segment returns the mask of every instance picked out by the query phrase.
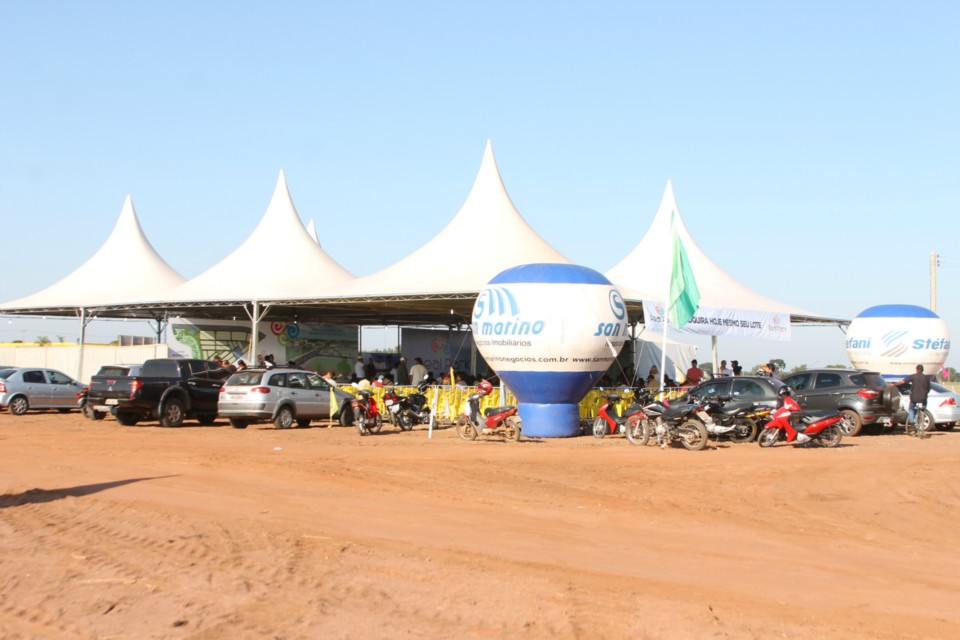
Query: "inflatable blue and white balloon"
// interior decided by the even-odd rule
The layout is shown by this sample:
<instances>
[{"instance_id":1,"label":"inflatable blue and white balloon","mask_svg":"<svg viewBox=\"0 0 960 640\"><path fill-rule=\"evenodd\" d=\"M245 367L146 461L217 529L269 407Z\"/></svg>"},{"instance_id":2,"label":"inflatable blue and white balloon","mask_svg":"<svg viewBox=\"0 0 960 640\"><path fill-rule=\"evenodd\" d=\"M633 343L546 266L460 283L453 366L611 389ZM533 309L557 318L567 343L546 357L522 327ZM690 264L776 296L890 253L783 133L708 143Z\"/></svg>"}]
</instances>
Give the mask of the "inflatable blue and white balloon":
<instances>
[{"instance_id":1,"label":"inflatable blue and white balloon","mask_svg":"<svg viewBox=\"0 0 960 640\"><path fill-rule=\"evenodd\" d=\"M951 345L946 323L933 311L920 306L891 304L876 306L866 309L853 319L848 329L845 344L850 361L855 368L868 369L892 376L913 374L917 364L922 364L926 372L932 374L939 370L946 360Z\"/></svg>"},{"instance_id":2,"label":"inflatable blue and white balloon","mask_svg":"<svg viewBox=\"0 0 960 640\"><path fill-rule=\"evenodd\" d=\"M628 322L626 306L621 295L605 276L589 268L566 264L527 264L507 269L492 279L478 297L473 310L472 331L479 352L516 396L524 435L535 437L567 437L579 434L579 402L606 371L626 341Z\"/></svg>"}]
</instances>

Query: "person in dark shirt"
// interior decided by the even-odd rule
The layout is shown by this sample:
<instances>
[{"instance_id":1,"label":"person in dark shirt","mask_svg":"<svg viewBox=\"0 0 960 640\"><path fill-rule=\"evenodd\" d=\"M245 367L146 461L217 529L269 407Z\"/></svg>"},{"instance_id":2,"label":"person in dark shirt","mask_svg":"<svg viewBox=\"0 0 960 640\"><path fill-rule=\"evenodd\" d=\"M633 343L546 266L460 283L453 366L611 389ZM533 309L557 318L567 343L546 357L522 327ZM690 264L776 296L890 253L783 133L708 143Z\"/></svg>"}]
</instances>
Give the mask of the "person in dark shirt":
<instances>
[{"instance_id":1,"label":"person in dark shirt","mask_svg":"<svg viewBox=\"0 0 960 640\"><path fill-rule=\"evenodd\" d=\"M927 399L930 389L930 376L924 375L924 369L922 364L916 365L916 373L906 377L899 382L895 383L898 387L910 382L910 401L908 409L908 425L916 425L915 406L918 404L926 405Z\"/></svg>"}]
</instances>

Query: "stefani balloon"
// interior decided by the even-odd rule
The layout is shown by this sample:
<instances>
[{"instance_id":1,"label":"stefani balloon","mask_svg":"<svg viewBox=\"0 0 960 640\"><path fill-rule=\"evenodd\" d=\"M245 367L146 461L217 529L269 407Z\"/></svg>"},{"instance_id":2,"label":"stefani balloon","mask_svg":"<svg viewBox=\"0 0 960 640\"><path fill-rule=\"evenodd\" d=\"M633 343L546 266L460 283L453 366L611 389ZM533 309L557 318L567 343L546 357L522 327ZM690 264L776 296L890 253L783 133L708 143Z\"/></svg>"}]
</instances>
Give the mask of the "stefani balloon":
<instances>
[{"instance_id":1,"label":"stefani balloon","mask_svg":"<svg viewBox=\"0 0 960 640\"><path fill-rule=\"evenodd\" d=\"M923 307L908 305L880 305L863 310L850 324L845 343L849 359L854 367L876 371L889 376L900 376L914 373L917 364L922 364L927 373L934 373L945 363L950 347L950 339L946 323L934 312Z\"/></svg>"},{"instance_id":2,"label":"stefani balloon","mask_svg":"<svg viewBox=\"0 0 960 640\"><path fill-rule=\"evenodd\" d=\"M563 437L579 435L579 402L608 368L626 340L628 323L626 307L620 293L605 276L589 268L566 264L528 264L505 270L492 279L478 297L473 310L472 329L478 350L516 396L524 435L535 437Z\"/></svg>"}]
</instances>

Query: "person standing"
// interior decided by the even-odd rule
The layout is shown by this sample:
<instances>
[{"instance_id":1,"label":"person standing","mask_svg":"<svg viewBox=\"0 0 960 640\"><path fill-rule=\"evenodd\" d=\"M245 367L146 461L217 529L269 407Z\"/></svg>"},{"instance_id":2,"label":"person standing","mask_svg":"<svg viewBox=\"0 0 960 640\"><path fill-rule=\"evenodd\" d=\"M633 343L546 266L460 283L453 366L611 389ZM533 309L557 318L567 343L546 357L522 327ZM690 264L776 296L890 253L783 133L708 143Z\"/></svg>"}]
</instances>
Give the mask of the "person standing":
<instances>
[{"instance_id":1,"label":"person standing","mask_svg":"<svg viewBox=\"0 0 960 640\"><path fill-rule=\"evenodd\" d=\"M734 376L738 376L737 377L742 375L742 367L737 360L731 360L731 368Z\"/></svg>"},{"instance_id":2,"label":"person standing","mask_svg":"<svg viewBox=\"0 0 960 640\"><path fill-rule=\"evenodd\" d=\"M700 384L704 377L704 373L702 369L698 367L698 361L694 358L691 362L691 367L687 370L686 375L685 386L695 386Z\"/></svg>"},{"instance_id":3,"label":"person standing","mask_svg":"<svg viewBox=\"0 0 960 640\"><path fill-rule=\"evenodd\" d=\"M416 357L413 365L410 369L410 384L416 386L425 378L428 372L420 357Z\"/></svg>"},{"instance_id":4,"label":"person standing","mask_svg":"<svg viewBox=\"0 0 960 640\"><path fill-rule=\"evenodd\" d=\"M727 367L727 361L721 359L719 372L719 376L724 377L729 377L733 375L732 370Z\"/></svg>"},{"instance_id":5,"label":"person standing","mask_svg":"<svg viewBox=\"0 0 960 640\"><path fill-rule=\"evenodd\" d=\"M924 375L924 369L921 363L916 366L916 373L906 377L902 381L893 384L900 387L910 382L910 390L907 427L916 424L916 413L915 408L917 404L926 404L930 389L930 376Z\"/></svg>"},{"instance_id":6,"label":"person standing","mask_svg":"<svg viewBox=\"0 0 960 640\"><path fill-rule=\"evenodd\" d=\"M410 385L410 375L407 368L405 357L401 356L396 368L395 373L396 384L400 386Z\"/></svg>"},{"instance_id":7,"label":"person standing","mask_svg":"<svg viewBox=\"0 0 960 640\"><path fill-rule=\"evenodd\" d=\"M356 379L355 382L359 382L360 380L364 379L365 375L363 360L362 355L357 355L355 365L354 375Z\"/></svg>"}]
</instances>

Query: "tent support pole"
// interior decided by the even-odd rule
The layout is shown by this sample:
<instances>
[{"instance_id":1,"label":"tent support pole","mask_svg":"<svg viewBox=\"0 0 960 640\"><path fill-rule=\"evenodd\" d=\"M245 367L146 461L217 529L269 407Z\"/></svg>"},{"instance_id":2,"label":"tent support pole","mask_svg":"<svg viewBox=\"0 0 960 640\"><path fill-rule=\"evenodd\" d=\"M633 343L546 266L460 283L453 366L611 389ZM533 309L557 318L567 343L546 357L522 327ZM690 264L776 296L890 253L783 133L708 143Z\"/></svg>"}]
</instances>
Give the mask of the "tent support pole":
<instances>
[{"instance_id":1,"label":"tent support pole","mask_svg":"<svg viewBox=\"0 0 960 640\"><path fill-rule=\"evenodd\" d=\"M716 377L719 373L718 346L718 341L717 336L713 335L711 338L711 351L713 370L713 376Z\"/></svg>"},{"instance_id":2,"label":"tent support pole","mask_svg":"<svg viewBox=\"0 0 960 640\"><path fill-rule=\"evenodd\" d=\"M260 322L270 309L270 305L268 304L262 307L258 301L254 300L248 308L245 304L244 309L251 321L251 331L250 352L247 359L250 360L250 366L255 366L256 359L256 355L258 348L258 327Z\"/></svg>"},{"instance_id":3,"label":"tent support pole","mask_svg":"<svg viewBox=\"0 0 960 640\"><path fill-rule=\"evenodd\" d=\"M86 307L79 307L80 317L80 332L78 356L77 370L76 374L77 380L81 380L84 360L85 340L85 333L87 325L89 321L86 315Z\"/></svg>"}]
</instances>

